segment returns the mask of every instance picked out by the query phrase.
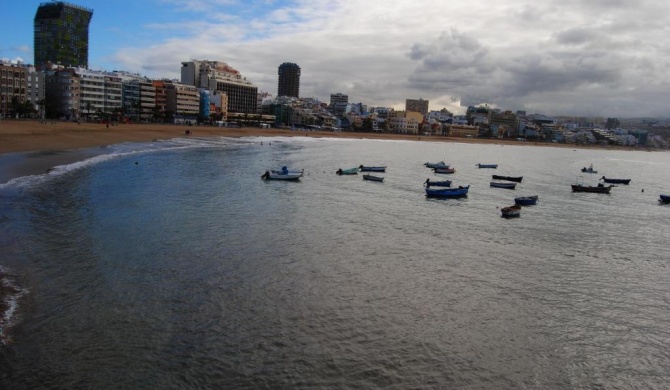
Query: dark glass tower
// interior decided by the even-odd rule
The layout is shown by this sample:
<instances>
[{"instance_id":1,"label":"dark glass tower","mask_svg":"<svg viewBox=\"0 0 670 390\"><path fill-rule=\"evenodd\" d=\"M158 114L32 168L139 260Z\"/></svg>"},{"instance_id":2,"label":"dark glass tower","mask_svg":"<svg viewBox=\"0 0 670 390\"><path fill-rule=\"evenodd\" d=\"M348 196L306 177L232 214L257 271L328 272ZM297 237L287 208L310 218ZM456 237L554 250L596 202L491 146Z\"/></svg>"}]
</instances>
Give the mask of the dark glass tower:
<instances>
[{"instance_id":1,"label":"dark glass tower","mask_svg":"<svg viewBox=\"0 0 670 390\"><path fill-rule=\"evenodd\" d=\"M301 69L296 63L284 63L279 66L278 71L279 78L278 79L278 96L299 97L300 77Z\"/></svg>"},{"instance_id":2,"label":"dark glass tower","mask_svg":"<svg viewBox=\"0 0 670 390\"><path fill-rule=\"evenodd\" d=\"M40 4L37 10L34 21L34 65L39 66L49 62L66 66L80 66L88 68L89 28L89 24L94 10L63 2L49 2Z\"/></svg>"}]
</instances>

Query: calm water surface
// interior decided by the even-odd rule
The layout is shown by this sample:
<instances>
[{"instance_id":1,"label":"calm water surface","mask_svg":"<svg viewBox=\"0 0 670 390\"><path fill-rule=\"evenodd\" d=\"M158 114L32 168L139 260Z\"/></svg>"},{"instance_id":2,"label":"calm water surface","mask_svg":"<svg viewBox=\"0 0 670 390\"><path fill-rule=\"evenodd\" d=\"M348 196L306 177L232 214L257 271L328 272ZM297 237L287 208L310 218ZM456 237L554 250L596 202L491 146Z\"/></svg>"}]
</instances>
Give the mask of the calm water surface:
<instances>
[{"instance_id":1,"label":"calm water surface","mask_svg":"<svg viewBox=\"0 0 670 390\"><path fill-rule=\"evenodd\" d=\"M195 138L142 145L118 145L92 161L63 167L49 175L19 179L0 186L1 265L15 274L28 293L20 299L12 334L13 342L0 384L13 389L90 388L389 388L592 389L667 388L670 377L670 277L667 234L670 206L658 205L658 194L670 192L670 154L560 148L354 140L276 139L202 140ZM607 177L632 178L631 185L615 187L610 195L572 193L569 186L578 179L594 185L601 174L579 176L581 167L591 164ZM455 185L472 185L467 199L426 200L422 186L424 179L452 179ZM365 182L358 176L336 176L334 170L362 165L388 165L384 183ZM514 196L539 195L539 205L522 209L521 219L503 220L498 208L513 204ZM264 182L261 173L284 166L306 169L301 182ZM525 177L515 191L488 187L492 173ZM453 165L455 175L433 175L422 163L441 160ZM476 163L499 163L497 170L475 168Z\"/></svg>"}]
</instances>

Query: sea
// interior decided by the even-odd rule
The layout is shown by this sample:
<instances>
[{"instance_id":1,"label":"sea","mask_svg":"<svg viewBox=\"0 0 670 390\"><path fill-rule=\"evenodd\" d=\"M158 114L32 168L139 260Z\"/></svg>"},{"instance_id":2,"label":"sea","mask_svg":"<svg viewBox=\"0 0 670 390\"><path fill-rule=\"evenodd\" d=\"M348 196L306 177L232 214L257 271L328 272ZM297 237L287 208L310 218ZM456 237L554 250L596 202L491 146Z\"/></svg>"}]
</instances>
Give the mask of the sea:
<instances>
[{"instance_id":1,"label":"sea","mask_svg":"<svg viewBox=\"0 0 670 390\"><path fill-rule=\"evenodd\" d=\"M387 140L299 137L191 138L124 144L89 150L81 160L53 167L49 172L16 177L0 185L0 262L5 299L0 360L0 389L665 389L670 383L670 262L668 243L670 206L659 203L659 194L670 194L670 153L523 145ZM423 181L452 179L452 186L471 185L467 198L426 199ZM617 185L610 194L572 193L571 183L597 184L602 176L632 179L630 185ZM387 165L383 182L364 181L362 175L338 176L334 171L363 165ZM500 208L514 204L514 197L538 195L539 203L522 209L520 218L502 219ZM262 173L285 166L305 171L299 182L263 181ZM493 174L524 177L515 190L489 187ZM423 163L445 161L457 170L453 175L436 175ZM580 169L592 165L598 174L583 174ZM498 169L479 169L476 164L498 164Z\"/></svg>"}]
</instances>

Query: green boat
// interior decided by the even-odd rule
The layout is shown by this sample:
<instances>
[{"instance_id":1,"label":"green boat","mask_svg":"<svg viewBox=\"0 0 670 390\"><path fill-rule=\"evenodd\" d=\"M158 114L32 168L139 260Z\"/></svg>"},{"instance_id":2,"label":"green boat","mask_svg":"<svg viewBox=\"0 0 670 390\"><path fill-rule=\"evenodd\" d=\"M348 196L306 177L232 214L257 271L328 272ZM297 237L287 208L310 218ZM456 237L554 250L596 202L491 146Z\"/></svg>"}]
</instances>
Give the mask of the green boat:
<instances>
[{"instance_id":1,"label":"green boat","mask_svg":"<svg viewBox=\"0 0 670 390\"><path fill-rule=\"evenodd\" d=\"M354 168L346 169L345 170L341 169L336 170L336 174L341 175L351 175L358 174L359 170L358 166Z\"/></svg>"}]
</instances>

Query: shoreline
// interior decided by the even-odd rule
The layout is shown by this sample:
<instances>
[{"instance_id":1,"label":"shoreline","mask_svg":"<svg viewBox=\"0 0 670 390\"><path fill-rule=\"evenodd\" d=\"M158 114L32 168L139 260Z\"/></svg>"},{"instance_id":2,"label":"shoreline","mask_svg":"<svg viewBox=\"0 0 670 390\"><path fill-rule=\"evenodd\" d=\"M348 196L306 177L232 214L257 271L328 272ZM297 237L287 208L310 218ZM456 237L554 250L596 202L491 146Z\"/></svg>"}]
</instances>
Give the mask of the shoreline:
<instances>
[{"instance_id":1,"label":"shoreline","mask_svg":"<svg viewBox=\"0 0 670 390\"><path fill-rule=\"evenodd\" d=\"M401 140L487 144L551 147L564 147L584 149L619 150L649 150L645 149L620 146L585 145L524 141L518 141L514 139L452 137L433 135L382 133L314 131L270 128L266 129L252 127L230 128L207 126L191 126L180 124L122 124L110 126L98 123L50 121L43 123L37 120L26 120L2 119L0 123L0 154L42 151L58 151L96 147L128 142L148 142L153 140L177 138L188 136L184 131L189 130L191 136L222 136L227 137L280 136L293 137L308 136L312 137Z\"/></svg>"},{"instance_id":2,"label":"shoreline","mask_svg":"<svg viewBox=\"0 0 670 390\"><path fill-rule=\"evenodd\" d=\"M314 131L270 128L266 129L252 127L230 128L207 126L192 126L181 124L127 124L109 125L97 123L52 121L42 122L37 120L3 119L0 123L0 185L18 177L40 174L55 166L71 164L99 154L94 148L123 143L136 143L187 137L292 137L365 139L372 140L396 140L495 145L507 145L568 148L590 150L649 150L628 147L566 144L525 141L510 139L471 138L428 135L381 133Z\"/></svg>"}]
</instances>

